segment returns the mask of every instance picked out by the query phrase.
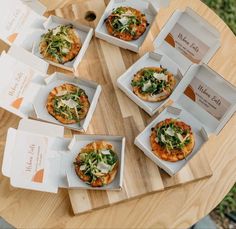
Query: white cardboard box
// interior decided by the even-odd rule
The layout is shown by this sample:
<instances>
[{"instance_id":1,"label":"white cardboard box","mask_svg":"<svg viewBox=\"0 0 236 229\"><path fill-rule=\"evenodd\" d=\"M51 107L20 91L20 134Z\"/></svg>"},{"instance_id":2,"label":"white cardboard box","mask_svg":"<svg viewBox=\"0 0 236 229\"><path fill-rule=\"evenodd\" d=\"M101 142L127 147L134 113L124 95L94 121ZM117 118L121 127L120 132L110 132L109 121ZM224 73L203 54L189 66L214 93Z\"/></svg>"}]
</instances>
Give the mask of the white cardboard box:
<instances>
[{"instance_id":1,"label":"white cardboard box","mask_svg":"<svg viewBox=\"0 0 236 229\"><path fill-rule=\"evenodd\" d=\"M14 44L22 47L28 51L33 51L34 54L40 57L42 57L38 51L38 47L40 40L41 35L45 33L50 29L62 24L72 24L76 29L81 39L82 45L81 49L77 56L71 61L64 64L59 64L49 61L49 63L58 67L71 71L75 71L80 63L88 47L93 35L93 29L87 26L82 25L73 21L58 17L54 16L47 18L41 15L46 11L46 7L42 5L39 1L35 0L25 1L23 2L19 0L8 0L1 6L0 11L1 18L0 27L0 38L10 45Z\"/></svg>"},{"instance_id":2,"label":"white cardboard box","mask_svg":"<svg viewBox=\"0 0 236 229\"><path fill-rule=\"evenodd\" d=\"M62 73L54 73L54 74L45 78L45 82L41 87L36 96L33 102L33 105L38 119L41 120L57 124L72 129L79 131L86 131L90 122L98 101L101 91L101 86L94 82L86 80L81 79L77 77L69 77ZM70 83L80 87L80 88L84 89L88 97L90 103L90 107L86 116L85 119L80 122L80 126L78 123L74 124L70 124L66 125L61 123L48 113L46 106L47 99L50 92L54 88L63 84L65 83Z\"/></svg>"},{"instance_id":3,"label":"white cardboard box","mask_svg":"<svg viewBox=\"0 0 236 229\"><path fill-rule=\"evenodd\" d=\"M97 26L95 30L95 36L106 41L122 48L130 50L135 52L139 52L139 50L145 39L156 16L157 14L157 9L155 9L151 2L147 1L139 0L111 0L107 6L104 13L100 19ZM108 34L104 21L111 13L113 9L118 7L120 6L129 6L141 11L142 12L146 14L147 20L149 24L145 32L139 39L132 41L124 41Z\"/></svg>"},{"instance_id":4,"label":"white cardboard box","mask_svg":"<svg viewBox=\"0 0 236 229\"><path fill-rule=\"evenodd\" d=\"M67 82L78 85L83 89L84 89L89 98L90 106L89 110L85 119L81 123L81 127L77 124L71 125L63 125L66 127L81 131L86 131L96 107L101 91L101 86L94 82L81 79L77 77L68 76L62 73L55 73L52 75L47 75L48 63L35 56L29 52L20 47L12 45L7 54L3 52L0 58L0 66L5 77L2 77L0 81L0 106L9 111L23 118L32 117L62 125L62 124L49 114L46 109L46 102L49 92L55 87Z\"/></svg>"},{"instance_id":5,"label":"white cardboard box","mask_svg":"<svg viewBox=\"0 0 236 229\"><path fill-rule=\"evenodd\" d=\"M144 101L134 94L130 84L135 73L143 67L154 66L158 66L162 65L175 75L178 84L182 78L181 74L184 75L189 67L194 64L193 57L195 57L198 63L207 63L214 54L220 45L220 36L219 32L198 15L191 8L186 8L186 11L175 11L154 41L155 50L146 54L135 63L121 76L117 80L118 87L130 98L150 115L154 115L165 103L167 99L160 102L150 102ZM173 37L177 36L175 40L176 47L171 46L166 40L166 36ZM189 54L190 52L194 55L186 57L179 49L186 50ZM178 37L180 33L185 42L181 41ZM179 31L175 29L179 29Z\"/></svg>"},{"instance_id":6,"label":"white cardboard box","mask_svg":"<svg viewBox=\"0 0 236 229\"><path fill-rule=\"evenodd\" d=\"M119 190L122 188L124 163L125 138L118 136L90 135L75 135L73 139L67 139L63 137L64 128L56 125L44 123L38 121L22 119L17 130L12 128L8 130L6 146L5 147L2 169L3 175L9 177L11 185L15 187L40 191L57 193L59 187L66 188L90 189L97 190ZM113 182L109 185L98 188L93 188L81 181L77 176L75 172L73 163L77 155L82 147L89 143L98 140L103 140L112 144L119 158L119 170Z\"/></svg>"},{"instance_id":7,"label":"white cardboard box","mask_svg":"<svg viewBox=\"0 0 236 229\"><path fill-rule=\"evenodd\" d=\"M179 67L182 74L184 74L193 63L198 64L204 63L208 63L217 50L220 46L220 34L218 30L210 24L193 10L187 7L184 11L176 10L164 26L154 41L155 52L166 55L174 61Z\"/></svg>"},{"instance_id":8,"label":"white cardboard box","mask_svg":"<svg viewBox=\"0 0 236 229\"><path fill-rule=\"evenodd\" d=\"M131 82L135 74L141 69L145 67L159 67L160 65L165 68L175 76L176 82L175 89L179 83L182 79L183 77L179 70L178 66L167 56L165 55L158 54L154 52L150 52L148 53L147 53L143 56L136 62L122 75L117 79L117 84L120 89L132 100L143 109L151 116L155 114L159 109L160 107L164 105L167 99L159 102L151 102L145 101L140 98L136 95L134 94L133 89L131 85Z\"/></svg>"},{"instance_id":9,"label":"white cardboard box","mask_svg":"<svg viewBox=\"0 0 236 229\"><path fill-rule=\"evenodd\" d=\"M178 88L168 99L173 101L172 106L167 108L136 137L135 144L152 160L161 168L165 170L169 175L173 175L183 168L193 156L197 154L201 147L208 139L211 134L218 134L236 110L236 88L211 69L205 65L194 65L186 72L185 80L180 83ZM150 140L151 128L155 126L159 122L167 118L177 118L187 123L192 127L195 138L195 145L191 154L184 160L173 162L164 161L153 154L150 145Z\"/></svg>"},{"instance_id":10,"label":"white cardboard box","mask_svg":"<svg viewBox=\"0 0 236 229\"><path fill-rule=\"evenodd\" d=\"M54 16L50 16L44 23L44 30L35 30L34 38L35 36L32 53L41 58L43 58L39 51L39 47L41 36L41 35L45 33L49 30L47 29L52 29L60 25L65 25L72 24L76 30L81 40L82 44L82 46L77 56L71 61L64 64L61 64L46 60L47 61L51 64L58 67L71 71L76 71L76 70L84 55L88 47L93 35L93 29L87 26L62 18Z\"/></svg>"}]
</instances>

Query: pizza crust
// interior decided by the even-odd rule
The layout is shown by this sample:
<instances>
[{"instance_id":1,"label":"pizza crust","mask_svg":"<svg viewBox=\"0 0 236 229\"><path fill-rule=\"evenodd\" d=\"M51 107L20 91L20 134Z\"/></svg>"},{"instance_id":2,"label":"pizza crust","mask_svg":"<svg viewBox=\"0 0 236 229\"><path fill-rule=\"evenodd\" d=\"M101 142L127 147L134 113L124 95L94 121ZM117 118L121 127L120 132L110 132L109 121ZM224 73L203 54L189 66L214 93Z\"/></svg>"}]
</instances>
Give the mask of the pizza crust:
<instances>
[{"instance_id":1,"label":"pizza crust","mask_svg":"<svg viewBox=\"0 0 236 229\"><path fill-rule=\"evenodd\" d=\"M137 96L143 100L150 102L158 102L163 100L169 97L173 90L175 86L176 82L175 78L174 78L173 74L168 72L167 74L169 85L170 83L170 88L168 88L162 93L155 96L150 95L152 94L145 93L145 94L141 92L141 88L137 86L133 86L133 91ZM145 67L140 70L134 75L133 82L138 82L143 76L142 74L144 70L153 70L158 73L162 72L163 68L159 67Z\"/></svg>"},{"instance_id":2,"label":"pizza crust","mask_svg":"<svg viewBox=\"0 0 236 229\"><path fill-rule=\"evenodd\" d=\"M151 133L150 140L151 147L154 154L163 160L174 162L185 159L192 151L194 147L195 143L194 135L190 126L181 121L180 121L173 119L166 119L166 120L159 122L153 129ZM173 150L169 153L166 148L162 146L158 143L155 140L157 136L156 129L162 126L162 125L170 123L171 122L175 122L175 124L183 129L188 129L190 132L190 143L186 145L185 146L182 150L176 150L178 149Z\"/></svg>"},{"instance_id":3,"label":"pizza crust","mask_svg":"<svg viewBox=\"0 0 236 229\"><path fill-rule=\"evenodd\" d=\"M82 46L82 44L79 36L77 32L74 28L68 28L68 38L74 42L71 44L71 48L69 52L65 55L61 57L61 61L60 61L55 57L51 55L51 54L47 52L47 48L48 44L43 40L40 41L39 47L39 51L41 55L42 55L44 59L57 63L63 64L72 60L77 56ZM55 27L54 29L56 29Z\"/></svg>"},{"instance_id":4,"label":"pizza crust","mask_svg":"<svg viewBox=\"0 0 236 229\"><path fill-rule=\"evenodd\" d=\"M69 120L64 117L60 114L56 113L54 110L54 99L56 98L57 94L65 91L70 92L76 92L79 87L72 84L63 84L59 86L54 88L49 94L47 100L46 107L49 113L50 114L56 119L60 122L64 124L73 124L79 122L76 120ZM88 112L90 105L90 103L87 96L84 91L84 95L82 95L79 97L79 101L83 106L81 110L80 111L79 116L80 120L83 120L86 116Z\"/></svg>"},{"instance_id":5,"label":"pizza crust","mask_svg":"<svg viewBox=\"0 0 236 229\"><path fill-rule=\"evenodd\" d=\"M120 32L115 30L112 25L112 21L115 16L117 16L116 14L112 13L109 15L105 22L106 27L109 34L122 40L129 41L133 40L137 40L146 30L148 24L147 21L146 16L139 11L131 7L122 7L122 10L123 8L125 12L129 11L133 12L131 13L136 16L141 22L141 24L139 25L135 25L136 29L135 33L133 36L131 33L125 32Z\"/></svg>"},{"instance_id":6,"label":"pizza crust","mask_svg":"<svg viewBox=\"0 0 236 229\"><path fill-rule=\"evenodd\" d=\"M83 148L81 150L75 160L78 164L80 160L80 154L83 153L90 153L94 151L95 150L112 150L112 145L104 141L97 141L99 142L94 142L90 143ZM101 186L109 184L114 180L118 170L118 162L117 160L116 164L112 170L104 175L104 176L97 178L96 180L91 182L90 185L93 187L101 187ZM78 176L81 180L85 182L89 182L90 178L91 177L86 175L85 176L84 171L81 171L79 166L77 165L75 165L75 171Z\"/></svg>"}]
</instances>

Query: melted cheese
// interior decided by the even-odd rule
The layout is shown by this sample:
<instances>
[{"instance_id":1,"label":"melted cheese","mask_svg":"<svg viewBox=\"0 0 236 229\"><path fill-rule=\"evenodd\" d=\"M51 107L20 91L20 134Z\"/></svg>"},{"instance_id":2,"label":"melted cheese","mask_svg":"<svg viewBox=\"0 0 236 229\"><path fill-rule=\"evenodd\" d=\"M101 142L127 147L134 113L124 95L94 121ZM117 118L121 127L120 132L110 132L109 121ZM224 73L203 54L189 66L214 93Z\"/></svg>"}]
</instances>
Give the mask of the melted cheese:
<instances>
[{"instance_id":1,"label":"melted cheese","mask_svg":"<svg viewBox=\"0 0 236 229\"><path fill-rule=\"evenodd\" d=\"M99 162L97 165L97 169L98 169L103 173L108 173L110 170L111 166L106 164L103 162Z\"/></svg>"},{"instance_id":2,"label":"melted cheese","mask_svg":"<svg viewBox=\"0 0 236 229\"><path fill-rule=\"evenodd\" d=\"M51 31L54 33L52 34L55 35L60 32L61 28L59 25L58 27L57 27Z\"/></svg>"},{"instance_id":3,"label":"melted cheese","mask_svg":"<svg viewBox=\"0 0 236 229\"><path fill-rule=\"evenodd\" d=\"M153 75L154 78L158 80L168 81L167 80L167 76L163 73L156 73L156 71Z\"/></svg>"},{"instance_id":4,"label":"melted cheese","mask_svg":"<svg viewBox=\"0 0 236 229\"><path fill-rule=\"evenodd\" d=\"M67 54L70 50L69 49L64 47L63 49L62 47L62 53Z\"/></svg>"},{"instance_id":5,"label":"melted cheese","mask_svg":"<svg viewBox=\"0 0 236 229\"><path fill-rule=\"evenodd\" d=\"M170 136L174 136L175 134L175 132L172 128L168 127L166 131L164 132Z\"/></svg>"},{"instance_id":6,"label":"melted cheese","mask_svg":"<svg viewBox=\"0 0 236 229\"><path fill-rule=\"evenodd\" d=\"M67 100L61 100L62 103L70 108L77 108L75 107L79 104L78 103L71 99Z\"/></svg>"},{"instance_id":7,"label":"melted cheese","mask_svg":"<svg viewBox=\"0 0 236 229\"><path fill-rule=\"evenodd\" d=\"M161 135L161 140L164 144L166 141L165 137L162 133Z\"/></svg>"},{"instance_id":8,"label":"melted cheese","mask_svg":"<svg viewBox=\"0 0 236 229\"><path fill-rule=\"evenodd\" d=\"M184 139L181 134L177 133L177 135L178 139L182 142L180 143L184 142Z\"/></svg>"},{"instance_id":9,"label":"melted cheese","mask_svg":"<svg viewBox=\"0 0 236 229\"><path fill-rule=\"evenodd\" d=\"M167 94L164 92L162 92L158 94L151 94L151 97L156 98L158 98L162 96L165 96Z\"/></svg>"},{"instance_id":10,"label":"melted cheese","mask_svg":"<svg viewBox=\"0 0 236 229\"><path fill-rule=\"evenodd\" d=\"M110 155L110 151L108 150L101 150L101 153L104 155Z\"/></svg>"},{"instance_id":11,"label":"melted cheese","mask_svg":"<svg viewBox=\"0 0 236 229\"><path fill-rule=\"evenodd\" d=\"M148 82L143 85L142 90L142 91L146 91L148 88L152 86L150 79Z\"/></svg>"},{"instance_id":12,"label":"melted cheese","mask_svg":"<svg viewBox=\"0 0 236 229\"><path fill-rule=\"evenodd\" d=\"M126 25L127 24L129 20L128 17L124 17L126 16L122 17L122 18L118 20L123 24L121 25Z\"/></svg>"},{"instance_id":13,"label":"melted cheese","mask_svg":"<svg viewBox=\"0 0 236 229\"><path fill-rule=\"evenodd\" d=\"M60 91L55 95L58 96L62 96L68 93L68 91L64 90Z\"/></svg>"},{"instance_id":14,"label":"melted cheese","mask_svg":"<svg viewBox=\"0 0 236 229\"><path fill-rule=\"evenodd\" d=\"M86 169L86 165L81 165L80 168L81 172L82 171Z\"/></svg>"}]
</instances>

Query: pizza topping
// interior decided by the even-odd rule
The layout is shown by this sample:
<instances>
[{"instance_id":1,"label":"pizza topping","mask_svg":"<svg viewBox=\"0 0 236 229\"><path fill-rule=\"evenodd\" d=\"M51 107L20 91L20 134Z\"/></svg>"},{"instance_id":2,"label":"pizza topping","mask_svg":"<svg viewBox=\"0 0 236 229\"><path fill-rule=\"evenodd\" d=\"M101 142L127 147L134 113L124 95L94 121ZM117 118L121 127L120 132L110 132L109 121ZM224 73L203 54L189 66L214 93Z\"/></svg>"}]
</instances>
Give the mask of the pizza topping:
<instances>
[{"instance_id":1,"label":"pizza topping","mask_svg":"<svg viewBox=\"0 0 236 229\"><path fill-rule=\"evenodd\" d=\"M131 10L127 10L127 9L123 7L119 7L114 10L113 9L112 16L111 25L115 32L126 32L132 35L135 35L136 31L135 27L141 24L142 24L142 18L138 18Z\"/></svg>"},{"instance_id":2,"label":"pizza topping","mask_svg":"<svg viewBox=\"0 0 236 229\"><path fill-rule=\"evenodd\" d=\"M60 90L62 91L57 92L56 96L62 96L68 93L68 91L66 90Z\"/></svg>"},{"instance_id":3,"label":"pizza topping","mask_svg":"<svg viewBox=\"0 0 236 229\"><path fill-rule=\"evenodd\" d=\"M170 136L174 136L175 135L175 131L170 127L168 127L166 131L164 132ZM178 132L177 135L180 135ZM182 135L181 136L182 138Z\"/></svg>"},{"instance_id":4,"label":"pizza topping","mask_svg":"<svg viewBox=\"0 0 236 229\"><path fill-rule=\"evenodd\" d=\"M83 174L87 176L90 178L88 182L89 183L96 180L101 177L112 171L114 167L117 163L118 162L118 158L116 154L113 150L109 149L106 149L102 150L95 150L84 153L80 153L77 158L75 163L74 161L75 166L79 166L79 169L85 173Z\"/></svg>"},{"instance_id":5,"label":"pizza topping","mask_svg":"<svg viewBox=\"0 0 236 229\"><path fill-rule=\"evenodd\" d=\"M158 96L166 95L165 90L170 87L170 83L168 81L167 69L162 69L161 72L156 72L155 70L149 69L144 69L141 74L142 74L142 76L138 81L132 80L131 85L131 86L135 87L136 86L140 88L140 92L143 94L150 94L153 96L159 95Z\"/></svg>"},{"instance_id":6,"label":"pizza topping","mask_svg":"<svg viewBox=\"0 0 236 229\"><path fill-rule=\"evenodd\" d=\"M108 173L110 170L111 166L107 164L106 164L103 162L99 162L97 165L97 169L101 171L101 173Z\"/></svg>"},{"instance_id":7,"label":"pizza topping","mask_svg":"<svg viewBox=\"0 0 236 229\"><path fill-rule=\"evenodd\" d=\"M110 153L110 151L108 150L101 150L101 153L104 155L109 155Z\"/></svg>"},{"instance_id":8,"label":"pizza topping","mask_svg":"<svg viewBox=\"0 0 236 229\"><path fill-rule=\"evenodd\" d=\"M78 104L79 103L71 99L67 100L65 100L61 99L62 104L63 104L69 107L70 108L76 108Z\"/></svg>"},{"instance_id":9,"label":"pizza topping","mask_svg":"<svg viewBox=\"0 0 236 229\"><path fill-rule=\"evenodd\" d=\"M81 102L80 101L80 97L82 96L86 96L86 95L83 89L77 88L77 90L73 92L66 91L58 92L54 100L54 110L56 114L59 114L65 117L66 119L71 120L75 120L79 122L81 120L80 119L79 115L82 110L83 106Z\"/></svg>"},{"instance_id":10,"label":"pizza topping","mask_svg":"<svg viewBox=\"0 0 236 229\"><path fill-rule=\"evenodd\" d=\"M163 73L158 73L154 72L153 77L158 80L160 80L167 81L168 79L167 80L167 75L166 75Z\"/></svg>"},{"instance_id":11,"label":"pizza topping","mask_svg":"<svg viewBox=\"0 0 236 229\"><path fill-rule=\"evenodd\" d=\"M74 41L70 39L69 31L74 27L71 25L61 25L57 27L48 31L47 33L42 35L41 38L41 42L45 42L46 46L44 55L47 53L54 57L58 60L59 63L62 63L62 57L69 53L70 49L71 50L73 42Z\"/></svg>"},{"instance_id":12,"label":"pizza topping","mask_svg":"<svg viewBox=\"0 0 236 229\"><path fill-rule=\"evenodd\" d=\"M118 20L123 24L121 25L126 25L128 23L129 19L128 17L124 16L125 17L122 17Z\"/></svg>"},{"instance_id":13,"label":"pizza topping","mask_svg":"<svg viewBox=\"0 0 236 229\"><path fill-rule=\"evenodd\" d=\"M152 84L150 80L149 80L143 84L142 89L143 92L146 92L148 88L149 89L152 85Z\"/></svg>"},{"instance_id":14,"label":"pizza topping","mask_svg":"<svg viewBox=\"0 0 236 229\"><path fill-rule=\"evenodd\" d=\"M86 165L85 164L80 166L80 170L82 171L86 169Z\"/></svg>"},{"instance_id":15,"label":"pizza topping","mask_svg":"<svg viewBox=\"0 0 236 229\"><path fill-rule=\"evenodd\" d=\"M176 124L175 122L171 122L167 124L163 124L161 127L157 128L156 133L157 133L156 142L160 144L161 146L166 147L167 151L170 152L172 152L170 150L178 149L182 150L185 146L191 142L190 134L190 130L188 129L184 129L177 125Z\"/></svg>"}]
</instances>

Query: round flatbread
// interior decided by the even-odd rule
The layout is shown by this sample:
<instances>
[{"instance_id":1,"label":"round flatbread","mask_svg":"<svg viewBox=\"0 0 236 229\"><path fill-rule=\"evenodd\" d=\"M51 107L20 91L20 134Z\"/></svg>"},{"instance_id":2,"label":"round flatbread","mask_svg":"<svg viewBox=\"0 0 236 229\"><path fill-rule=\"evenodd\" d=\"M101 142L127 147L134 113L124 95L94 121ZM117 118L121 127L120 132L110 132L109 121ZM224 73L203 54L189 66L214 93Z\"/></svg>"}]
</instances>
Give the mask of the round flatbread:
<instances>
[{"instance_id":1,"label":"round flatbread","mask_svg":"<svg viewBox=\"0 0 236 229\"><path fill-rule=\"evenodd\" d=\"M167 161L174 162L184 159L191 153L194 147L195 143L194 135L190 126L181 121L174 119L166 119L166 120L159 122L152 130L150 138L150 142L153 153L160 158Z\"/></svg>"},{"instance_id":2,"label":"round flatbread","mask_svg":"<svg viewBox=\"0 0 236 229\"><path fill-rule=\"evenodd\" d=\"M39 51L42 56L46 59L53 62L63 64L75 58L78 54L82 46L80 38L77 32L73 27L73 25L60 25L53 29L49 29L48 32L42 35L41 38L39 46Z\"/></svg>"},{"instance_id":3,"label":"round flatbread","mask_svg":"<svg viewBox=\"0 0 236 229\"><path fill-rule=\"evenodd\" d=\"M64 124L71 124L78 123L85 118L88 112L90 105L90 103L86 94L84 90L72 84L68 84L66 83L54 88L49 94L47 100L46 107L49 113L50 114L60 122Z\"/></svg>"},{"instance_id":4,"label":"round flatbread","mask_svg":"<svg viewBox=\"0 0 236 229\"><path fill-rule=\"evenodd\" d=\"M137 96L143 100L151 102L156 102L161 101L169 97L173 90L175 86L176 82L175 78L172 73L168 72L167 69L166 69L161 66L159 67L147 67L143 68L136 73L131 83L132 88L133 86L133 91Z\"/></svg>"},{"instance_id":5,"label":"round flatbread","mask_svg":"<svg viewBox=\"0 0 236 229\"><path fill-rule=\"evenodd\" d=\"M127 41L135 40L139 38L146 30L148 23L145 14L141 13L140 11L135 9L131 7L126 7L120 6L112 11L112 12L105 21L105 23L108 33L117 38Z\"/></svg>"},{"instance_id":6,"label":"round flatbread","mask_svg":"<svg viewBox=\"0 0 236 229\"><path fill-rule=\"evenodd\" d=\"M117 154L113 150L112 145L108 143L103 141L93 142L87 145L83 148L81 150L76 158L74 163L75 167L75 171L80 179L93 187L100 187L108 184L112 182L117 174L118 168L118 158Z\"/></svg>"}]
</instances>

